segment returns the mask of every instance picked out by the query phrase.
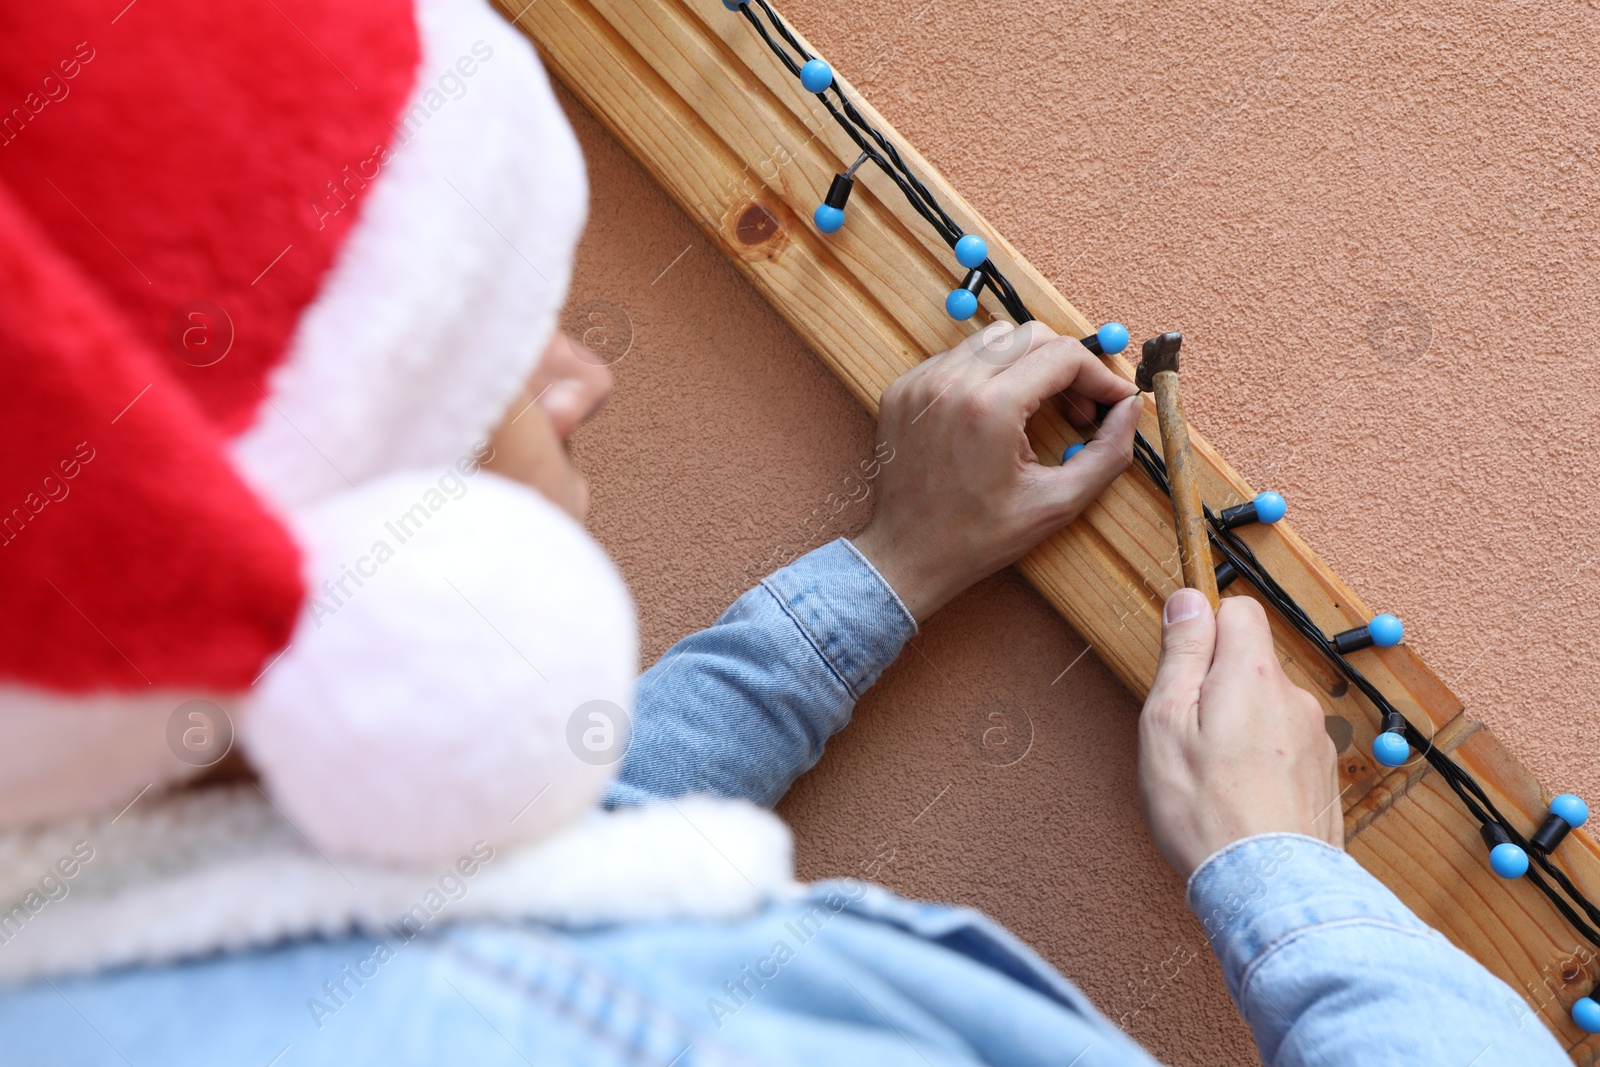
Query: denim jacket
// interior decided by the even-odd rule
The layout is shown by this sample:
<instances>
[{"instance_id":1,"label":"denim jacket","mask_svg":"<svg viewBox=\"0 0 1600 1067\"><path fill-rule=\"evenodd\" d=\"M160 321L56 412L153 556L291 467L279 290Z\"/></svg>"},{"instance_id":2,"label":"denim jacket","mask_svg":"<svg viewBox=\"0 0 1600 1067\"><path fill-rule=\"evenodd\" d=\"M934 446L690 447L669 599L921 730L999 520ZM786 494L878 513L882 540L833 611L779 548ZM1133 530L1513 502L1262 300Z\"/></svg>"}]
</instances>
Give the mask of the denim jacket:
<instances>
[{"instance_id":1,"label":"denim jacket","mask_svg":"<svg viewBox=\"0 0 1600 1067\"><path fill-rule=\"evenodd\" d=\"M846 881L808 886L736 921L670 920L593 924L467 921L401 944L370 936L343 936L30 985L0 994L0 1064L419 1064L519 1065L870 1064L874 1067L995 1064L1101 1067L1155 1062L1036 954L976 911L907 901L867 884ZM1188 896L1267 1064L1275 1067L1416 1064L1529 1067L1570 1062L1515 992L1416 918L1392 893L1343 853L1308 837L1275 833L1238 842L1210 858L1190 879ZM892 591L848 542L835 541L770 576L736 602L714 626L681 642L641 679L631 749L606 802L621 807L707 793L771 804L820 757L826 739L847 723L854 705L916 629Z\"/></svg>"}]
</instances>

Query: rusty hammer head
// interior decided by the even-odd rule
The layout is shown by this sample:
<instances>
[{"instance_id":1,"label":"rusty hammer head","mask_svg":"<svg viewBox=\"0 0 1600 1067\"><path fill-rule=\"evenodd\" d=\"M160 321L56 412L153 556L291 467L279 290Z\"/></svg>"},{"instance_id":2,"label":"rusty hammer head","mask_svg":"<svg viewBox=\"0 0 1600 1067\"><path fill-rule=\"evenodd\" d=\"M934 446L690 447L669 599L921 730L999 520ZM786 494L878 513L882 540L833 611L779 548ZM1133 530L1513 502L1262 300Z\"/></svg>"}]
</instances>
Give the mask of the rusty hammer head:
<instances>
[{"instance_id":1,"label":"rusty hammer head","mask_svg":"<svg viewBox=\"0 0 1600 1067\"><path fill-rule=\"evenodd\" d=\"M1178 372L1179 366L1179 352L1182 340L1181 332L1168 332L1145 341L1142 347L1142 357L1136 372L1136 385L1143 392L1153 391L1154 375L1164 371Z\"/></svg>"}]
</instances>

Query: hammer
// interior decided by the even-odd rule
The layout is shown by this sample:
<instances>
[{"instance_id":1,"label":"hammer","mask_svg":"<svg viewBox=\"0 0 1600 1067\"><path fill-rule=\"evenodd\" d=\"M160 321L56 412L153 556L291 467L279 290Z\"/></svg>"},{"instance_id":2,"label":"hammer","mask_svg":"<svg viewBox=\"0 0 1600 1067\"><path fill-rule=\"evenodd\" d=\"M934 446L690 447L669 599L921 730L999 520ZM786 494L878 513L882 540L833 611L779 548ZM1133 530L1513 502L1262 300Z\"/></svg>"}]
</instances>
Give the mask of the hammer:
<instances>
[{"instance_id":1,"label":"hammer","mask_svg":"<svg viewBox=\"0 0 1600 1067\"><path fill-rule=\"evenodd\" d=\"M1180 399L1178 369L1182 333L1168 332L1144 342L1135 384L1141 391L1154 393L1164 455L1168 471L1184 586L1202 591L1215 611L1219 602L1219 594L1209 546L1207 527L1195 472L1195 462Z\"/></svg>"}]
</instances>

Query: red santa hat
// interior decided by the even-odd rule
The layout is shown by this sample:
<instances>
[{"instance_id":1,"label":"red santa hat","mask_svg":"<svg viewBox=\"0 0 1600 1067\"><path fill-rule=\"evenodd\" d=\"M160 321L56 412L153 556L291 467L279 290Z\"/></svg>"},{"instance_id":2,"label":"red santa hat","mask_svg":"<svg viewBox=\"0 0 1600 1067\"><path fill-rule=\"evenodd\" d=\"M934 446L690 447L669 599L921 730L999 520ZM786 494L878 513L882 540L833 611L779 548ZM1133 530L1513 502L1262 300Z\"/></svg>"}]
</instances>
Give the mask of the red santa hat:
<instances>
[{"instance_id":1,"label":"red santa hat","mask_svg":"<svg viewBox=\"0 0 1600 1067\"><path fill-rule=\"evenodd\" d=\"M226 707L276 803L321 846L384 860L434 859L479 836L510 843L541 835L592 804L611 768L574 757L564 737L567 717L588 700L630 708L636 651L631 603L612 565L576 524L530 489L479 469L487 437L536 364L564 297L587 194L580 153L532 49L481 0L281 0L259 12L189 0L151 4L69 0L0 17L0 332L6 379L0 394L0 568L9 605L0 626L0 788L14 819L116 803L186 770L166 745L172 711L197 696Z\"/></svg>"}]
</instances>

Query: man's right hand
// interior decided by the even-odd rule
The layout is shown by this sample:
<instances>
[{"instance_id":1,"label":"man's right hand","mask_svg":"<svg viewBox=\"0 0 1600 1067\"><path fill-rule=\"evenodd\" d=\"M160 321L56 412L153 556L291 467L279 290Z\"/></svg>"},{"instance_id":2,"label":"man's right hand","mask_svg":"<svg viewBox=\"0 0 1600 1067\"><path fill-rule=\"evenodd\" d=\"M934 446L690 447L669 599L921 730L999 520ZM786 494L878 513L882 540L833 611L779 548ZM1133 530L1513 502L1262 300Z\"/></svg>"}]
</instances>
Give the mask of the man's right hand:
<instances>
[{"instance_id":1,"label":"man's right hand","mask_svg":"<svg viewBox=\"0 0 1600 1067\"><path fill-rule=\"evenodd\" d=\"M1272 832L1299 832L1343 847L1343 818L1334 745L1325 731L1323 708L1312 695L1290 682L1279 664L1264 609L1248 596L1226 597L1214 618L1202 593L1184 588L1168 598L1163 615L1162 652L1155 679L1141 714L1139 770L1141 791L1152 835L1165 860L1185 879L1217 850L1248 836Z\"/></svg>"}]
</instances>

